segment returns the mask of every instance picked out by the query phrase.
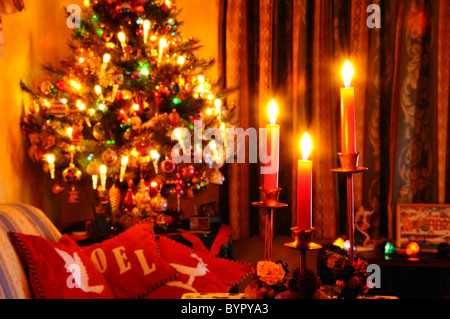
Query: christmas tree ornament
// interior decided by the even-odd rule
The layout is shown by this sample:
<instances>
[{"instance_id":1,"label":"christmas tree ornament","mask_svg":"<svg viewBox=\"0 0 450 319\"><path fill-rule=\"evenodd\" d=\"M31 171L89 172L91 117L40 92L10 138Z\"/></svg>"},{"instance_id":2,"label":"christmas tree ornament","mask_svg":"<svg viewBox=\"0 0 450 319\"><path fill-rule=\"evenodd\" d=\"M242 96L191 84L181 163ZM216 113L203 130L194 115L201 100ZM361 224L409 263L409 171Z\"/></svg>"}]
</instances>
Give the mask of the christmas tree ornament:
<instances>
[{"instance_id":1,"label":"christmas tree ornament","mask_svg":"<svg viewBox=\"0 0 450 319\"><path fill-rule=\"evenodd\" d=\"M110 166L114 165L117 160L117 153L113 150L111 148L107 148L102 154L102 159L105 164L109 166Z\"/></svg>"},{"instance_id":2,"label":"christmas tree ornament","mask_svg":"<svg viewBox=\"0 0 450 319\"><path fill-rule=\"evenodd\" d=\"M63 170L62 176L63 180L67 183L73 183L78 182L81 180L82 172L77 167L76 168L72 162L70 165L70 166Z\"/></svg>"},{"instance_id":3,"label":"christmas tree ornament","mask_svg":"<svg viewBox=\"0 0 450 319\"><path fill-rule=\"evenodd\" d=\"M121 164L120 173L119 181L122 182L124 178L128 162L128 160L129 160L127 156L123 156L121 160Z\"/></svg>"},{"instance_id":4,"label":"christmas tree ornament","mask_svg":"<svg viewBox=\"0 0 450 319\"><path fill-rule=\"evenodd\" d=\"M121 193L120 189L116 186L116 183L113 183L112 187L109 189L108 193L109 197L109 201L111 210L111 214L114 218L118 213L120 208L121 197Z\"/></svg>"},{"instance_id":5,"label":"christmas tree ornament","mask_svg":"<svg viewBox=\"0 0 450 319\"><path fill-rule=\"evenodd\" d=\"M157 178L152 179L149 184L149 191L150 197L152 197L156 196L162 187L162 183L160 179L156 177Z\"/></svg>"},{"instance_id":6,"label":"christmas tree ornament","mask_svg":"<svg viewBox=\"0 0 450 319\"><path fill-rule=\"evenodd\" d=\"M175 110L177 109L172 109L172 111L169 116L169 118L170 122L173 127L178 127L179 123L179 117L180 119L179 113Z\"/></svg>"},{"instance_id":7,"label":"christmas tree ornament","mask_svg":"<svg viewBox=\"0 0 450 319\"><path fill-rule=\"evenodd\" d=\"M100 174L100 166L94 158L94 160L93 162L88 164L86 170L86 171L92 178L92 183L93 189L97 189L98 182L98 178Z\"/></svg>"},{"instance_id":8,"label":"christmas tree ornament","mask_svg":"<svg viewBox=\"0 0 450 319\"><path fill-rule=\"evenodd\" d=\"M62 101L53 101L55 102L51 103L49 109L48 107L47 114L48 116L63 117L67 116L68 112L68 108L66 104L61 102Z\"/></svg>"},{"instance_id":9,"label":"christmas tree ornament","mask_svg":"<svg viewBox=\"0 0 450 319\"><path fill-rule=\"evenodd\" d=\"M107 205L109 201L109 195L107 190L105 189L100 188L97 192L97 199L101 205Z\"/></svg>"},{"instance_id":10,"label":"christmas tree ornament","mask_svg":"<svg viewBox=\"0 0 450 319\"><path fill-rule=\"evenodd\" d=\"M75 146L80 146L82 141L83 135L83 127L82 122L78 122L77 120L72 126L72 144Z\"/></svg>"},{"instance_id":11,"label":"christmas tree ornament","mask_svg":"<svg viewBox=\"0 0 450 319\"><path fill-rule=\"evenodd\" d=\"M137 147L137 151L140 157L146 157L150 155L151 150L150 146L146 143L142 143Z\"/></svg>"},{"instance_id":12,"label":"christmas tree ornament","mask_svg":"<svg viewBox=\"0 0 450 319\"><path fill-rule=\"evenodd\" d=\"M79 194L77 190L75 190L74 185L70 191L69 190L67 196L68 194L67 202L70 203L78 203L79 201Z\"/></svg>"},{"instance_id":13,"label":"christmas tree ornament","mask_svg":"<svg viewBox=\"0 0 450 319\"><path fill-rule=\"evenodd\" d=\"M99 169L100 173L100 179L101 185L100 189L102 190L106 190L106 185L107 173L107 169L106 165L100 165Z\"/></svg>"},{"instance_id":14,"label":"christmas tree ornament","mask_svg":"<svg viewBox=\"0 0 450 319\"><path fill-rule=\"evenodd\" d=\"M64 188L59 181L54 184L53 185L51 189L52 193L56 195L62 193L64 190Z\"/></svg>"},{"instance_id":15,"label":"christmas tree ornament","mask_svg":"<svg viewBox=\"0 0 450 319\"><path fill-rule=\"evenodd\" d=\"M132 116L131 120L132 130L139 130L141 127L142 122L141 118L137 115L133 115L135 116Z\"/></svg>"},{"instance_id":16,"label":"christmas tree ornament","mask_svg":"<svg viewBox=\"0 0 450 319\"><path fill-rule=\"evenodd\" d=\"M41 92L45 94L43 95L47 95L52 91L53 87L53 84L49 81L45 81L41 83L40 88Z\"/></svg>"},{"instance_id":17,"label":"christmas tree ornament","mask_svg":"<svg viewBox=\"0 0 450 319\"><path fill-rule=\"evenodd\" d=\"M122 202L123 207L129 212L131 212L134 207L136 207L137 204L136 199L131 187L129 187L124 198Z\"/></svg>"},{"instance_id":18,"label":"christmas tree ornament","mask_svg":"<svg viewBox=\"0 0 450 319\"><path fill-rule=\"evenodd\" d=\"M137 191L135 196L137 205L138 208L143 211L149 211L150 209L150 204L151 198L150 196L148 187L145 182L142 178L141 179L137 187Z\"/></svg>"},{"instance_id":19,"label":"christmas tree ornament","mask_svg":"<svg viewBox=\"0 0 450 319\"><path fill-rule=\"evenodd\" d=\"M151 199L150 204L152 210L157 213L162 213L166 211L168 207L168 202L166 198L162 196L161 197L161 193L158 193L156 196Z\"/></svg>"},{"instance_id":20,"label":"christmas tree ornament","mask_svg":"<svg viewBox=\"0 0 450 319\"><path fill-rule=\"evenodd\" d=\"M53 154L49 154L45 156L48 163L50 173L51 177L51 179L54 179L55 177L55 163L54 165L55 158Z\"/></svg>"},{"instance_id":21,"label":"christmas tree ornament","mask_svg":"<svg viewBox=\"0 0 450 319\"><path fill-rule=\"evenodd\" d=\"M163 173L169 174L173 172L174 172L176 166L174 162L170 158L166 158L166 159L162 161L161 165L161 169Z\"/></svg>"},{"instance_id":22,"label":"christmas tree ornament","mask_svg":"<svg viewBox=\"0 0 450 319\"><path fill-rule=\"evenodd\" d=\"M190 164L183 166L181 169L181 177L182 175L184 179L188 181L192 180L195 174L195 169L193 165L191 164Z\"/></svg>"}]
</instances>

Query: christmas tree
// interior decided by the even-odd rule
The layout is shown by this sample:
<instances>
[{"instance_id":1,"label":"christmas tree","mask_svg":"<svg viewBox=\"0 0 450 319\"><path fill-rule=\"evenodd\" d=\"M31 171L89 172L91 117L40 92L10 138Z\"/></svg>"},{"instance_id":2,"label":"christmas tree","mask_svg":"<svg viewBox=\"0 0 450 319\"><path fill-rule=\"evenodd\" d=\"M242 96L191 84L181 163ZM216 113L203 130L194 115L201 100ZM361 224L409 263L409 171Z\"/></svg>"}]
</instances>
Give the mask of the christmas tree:
<instances>
[{"instance_id":1,"label":"christmas tree","mask_svg":"<svg viewBox=\"0 0 450 319\"><path fill-rule=\"evenodd\" d=\"M22 88L32 96L22 121L22 127L28 142L28 154L36 163L41 163L51 178L71 186L70 202L77 202L77 183L89 180L101 201L110 207L112 216L123 223L129 225L130 215L142 219L165 211L167 207L166 197L171 194L193 196L194 192L202 190L210 182L221 184L223 178L217 169L221 160L212 160L175 163L172 158L175 145L181 143L186 136L180 136L180 132L194 132L194 120L201 120L202 129L213 127L224 131L232 113L225 105L226 94L217 83L213 84L204 74L215 63L196 57L195 52L199 47L199 40L191 38L185 41L180 32L181 23L177 19L177 11L174 1L150 0L93 0L84 2L79 27L75 28L69 46L74 53L55 66L44 66L49 75L36 89L22 83ZM203 150L183 147L177 150L192 157ZM210 147L213 140L203 140L200 147Z\"/></svg>"}]
</instances>

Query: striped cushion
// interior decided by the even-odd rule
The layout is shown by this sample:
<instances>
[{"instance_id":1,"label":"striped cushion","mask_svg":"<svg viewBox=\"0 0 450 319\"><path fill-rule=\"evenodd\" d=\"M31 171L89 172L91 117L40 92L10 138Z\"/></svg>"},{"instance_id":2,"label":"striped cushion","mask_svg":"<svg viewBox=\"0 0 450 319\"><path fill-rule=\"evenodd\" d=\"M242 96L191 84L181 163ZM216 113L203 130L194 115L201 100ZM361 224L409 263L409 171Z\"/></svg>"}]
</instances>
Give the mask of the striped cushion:
<instances>
[{"instance_id":1,"label":"striped cushion","mask_svg":"<svg viewBox=\"0 0 450 319\"><path fill-rule=\"evenodd\" d=\"M0 204L0 299L6 299L19 298L23 299L32 297L27 278L15 249L8 236L8 231L13 231L21 233L41 236L53 242L58 241L62 235L44 213L37 208L26 204Z\"/></svg>"}]
</instances>

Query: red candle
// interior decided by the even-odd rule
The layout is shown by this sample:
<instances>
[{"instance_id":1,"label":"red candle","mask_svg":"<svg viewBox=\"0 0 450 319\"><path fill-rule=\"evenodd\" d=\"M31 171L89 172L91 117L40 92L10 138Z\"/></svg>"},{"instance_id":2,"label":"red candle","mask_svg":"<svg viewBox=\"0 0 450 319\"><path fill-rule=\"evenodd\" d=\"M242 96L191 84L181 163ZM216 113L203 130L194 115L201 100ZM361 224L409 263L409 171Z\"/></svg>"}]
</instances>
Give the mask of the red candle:
<instances>
[{"instance_id":1,"label":"red candle","mask_svg":"<svg viewBox=\"0 0 450 319\"><path fill-rule=\"evenodd\" d=\"M307 132L302 136L301 144L302 156L304 158L298 161L297 180L297 226L298 230L306 230L312 228L312 161L307 159L312 148L312 142Z\"/></svg>"},{"instance_id":2,"label":"red candle","mask_svg":"<svg viewBox=\"0 0 450 319\"><path fill-rule=\"evenodd\" d=\"M274 189L278 187L279 156L279 133L280 129L279 125L276 125L276 117L278 112L278 108L276 102L272 99L268 108L269 117L271 123L266 125L267 139L267 153L270 152L270 155L266 155L265 171L264 178L264 189Z\"/></svg>"},{"instance_id":3,"label":"red candle","mask_svg":"<svg viewBox=\"0 0 450 319\"><path fill-rule=\"evenodd\" d=\"M353 75L354 70L348 60L347 60L344 65L342 72L345 87L340 89L341 101L340 111L341 115L341 138L342 154L352 154L356 153L355 114L355 107L354 88L350 86L351 78Z\"/></svg>"}]
</instances>

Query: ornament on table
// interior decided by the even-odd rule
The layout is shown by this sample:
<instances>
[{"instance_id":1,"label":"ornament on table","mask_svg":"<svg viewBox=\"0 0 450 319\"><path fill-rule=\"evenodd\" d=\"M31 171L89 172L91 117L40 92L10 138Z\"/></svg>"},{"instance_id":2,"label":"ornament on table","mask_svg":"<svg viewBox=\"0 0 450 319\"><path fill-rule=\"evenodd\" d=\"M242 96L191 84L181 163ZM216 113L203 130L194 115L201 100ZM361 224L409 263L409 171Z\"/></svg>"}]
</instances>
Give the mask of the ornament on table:
<instances>
[{"instance_id":1,"label":"ornament on table","mask_svg":"<svg viewBox=\"0 0 450 319\"><path fill-rule=\"evenodd\" d=\"M173 160L169 158L167 158L161 162L161 169L163 173L169 174L175 171L176 166Z\"/></svg>"},{"instance_id":2,"label":"ornament on table","mask_svg":"<svg viewBox=\"0 0 450 319\"><path fill-rule=\"evenodd\" d=\"M160 191L156 196L151 199L150 204L151 207L154 212L158 213L162 213L166 211L168 207L168 202L166 198L162 196L161 195Z\"/></svg>"},{"instance_id":3,"label":"ornament on table","mask_svg":"<svg viewBox=\"0 0 450 319\"><path fill-rule=\"evenodd\" d=\"M57 195L63 192L64 190L64 188L58 180L51 188L52 193L56 195Z\"/></svg>"},{"instance_id":4,"label":"ornament on table","mask_svg":"<svg viewBox=\"0 0 450 319\"><path fill-rule=\"evenodd\" d=\"M117 158L117 153L113 150L111 148L107 148L102 154L102 159L105 164L109 166L111 166L116 162Z\"/></svg>"},{"instance_id":5,"label":"ornament on table","mask_svg":"<svg viewBox=\"0 0 450 319\"><path fill-rule=\"evenodd\" d=\"M171 124L173 127L177 127L179 124L179 117L180 119L179 113L175 110L177 109L172 109L172 111L169 115L169 119Z\"/></svg>"},{"instance_id":6,"label":"ornament on table","mask_svg":"<svg viewBox=\"0 0 450 319\"><path fill-rule=\"evenodd\" d=\"M90 175L92 176L92 181L93 189L97 189L98 182L98 178L100 174L100 166L94 158L94 160L93 162L88 164L86 168L86 172Z\"/></svg>"},{"instance_id":7,"label":"ornament on table","mask_svg":"<svg viewBox=\"0 0 450 319\"><path fill-rule=\"evenodd\" d=\"M121 197L121 193L120 189L116 186L116 183L113 183L112 187L109 189L108 193L109 197L109 201L111 209L111 214L114 218L119 212L120 208Z\"/></svg>"},{"instance_id":8,"label":"ornament on table","mask_svg":"<svg viewBox=\"0 0 450 319\"><path fill-rule=\"evenodd\" d=\"M100 123L96 123L93 128L93 136L96 140L101 141L105 139L105 132L103 127L101 123L99 122Z\"/></svg>"}]
</instances>

